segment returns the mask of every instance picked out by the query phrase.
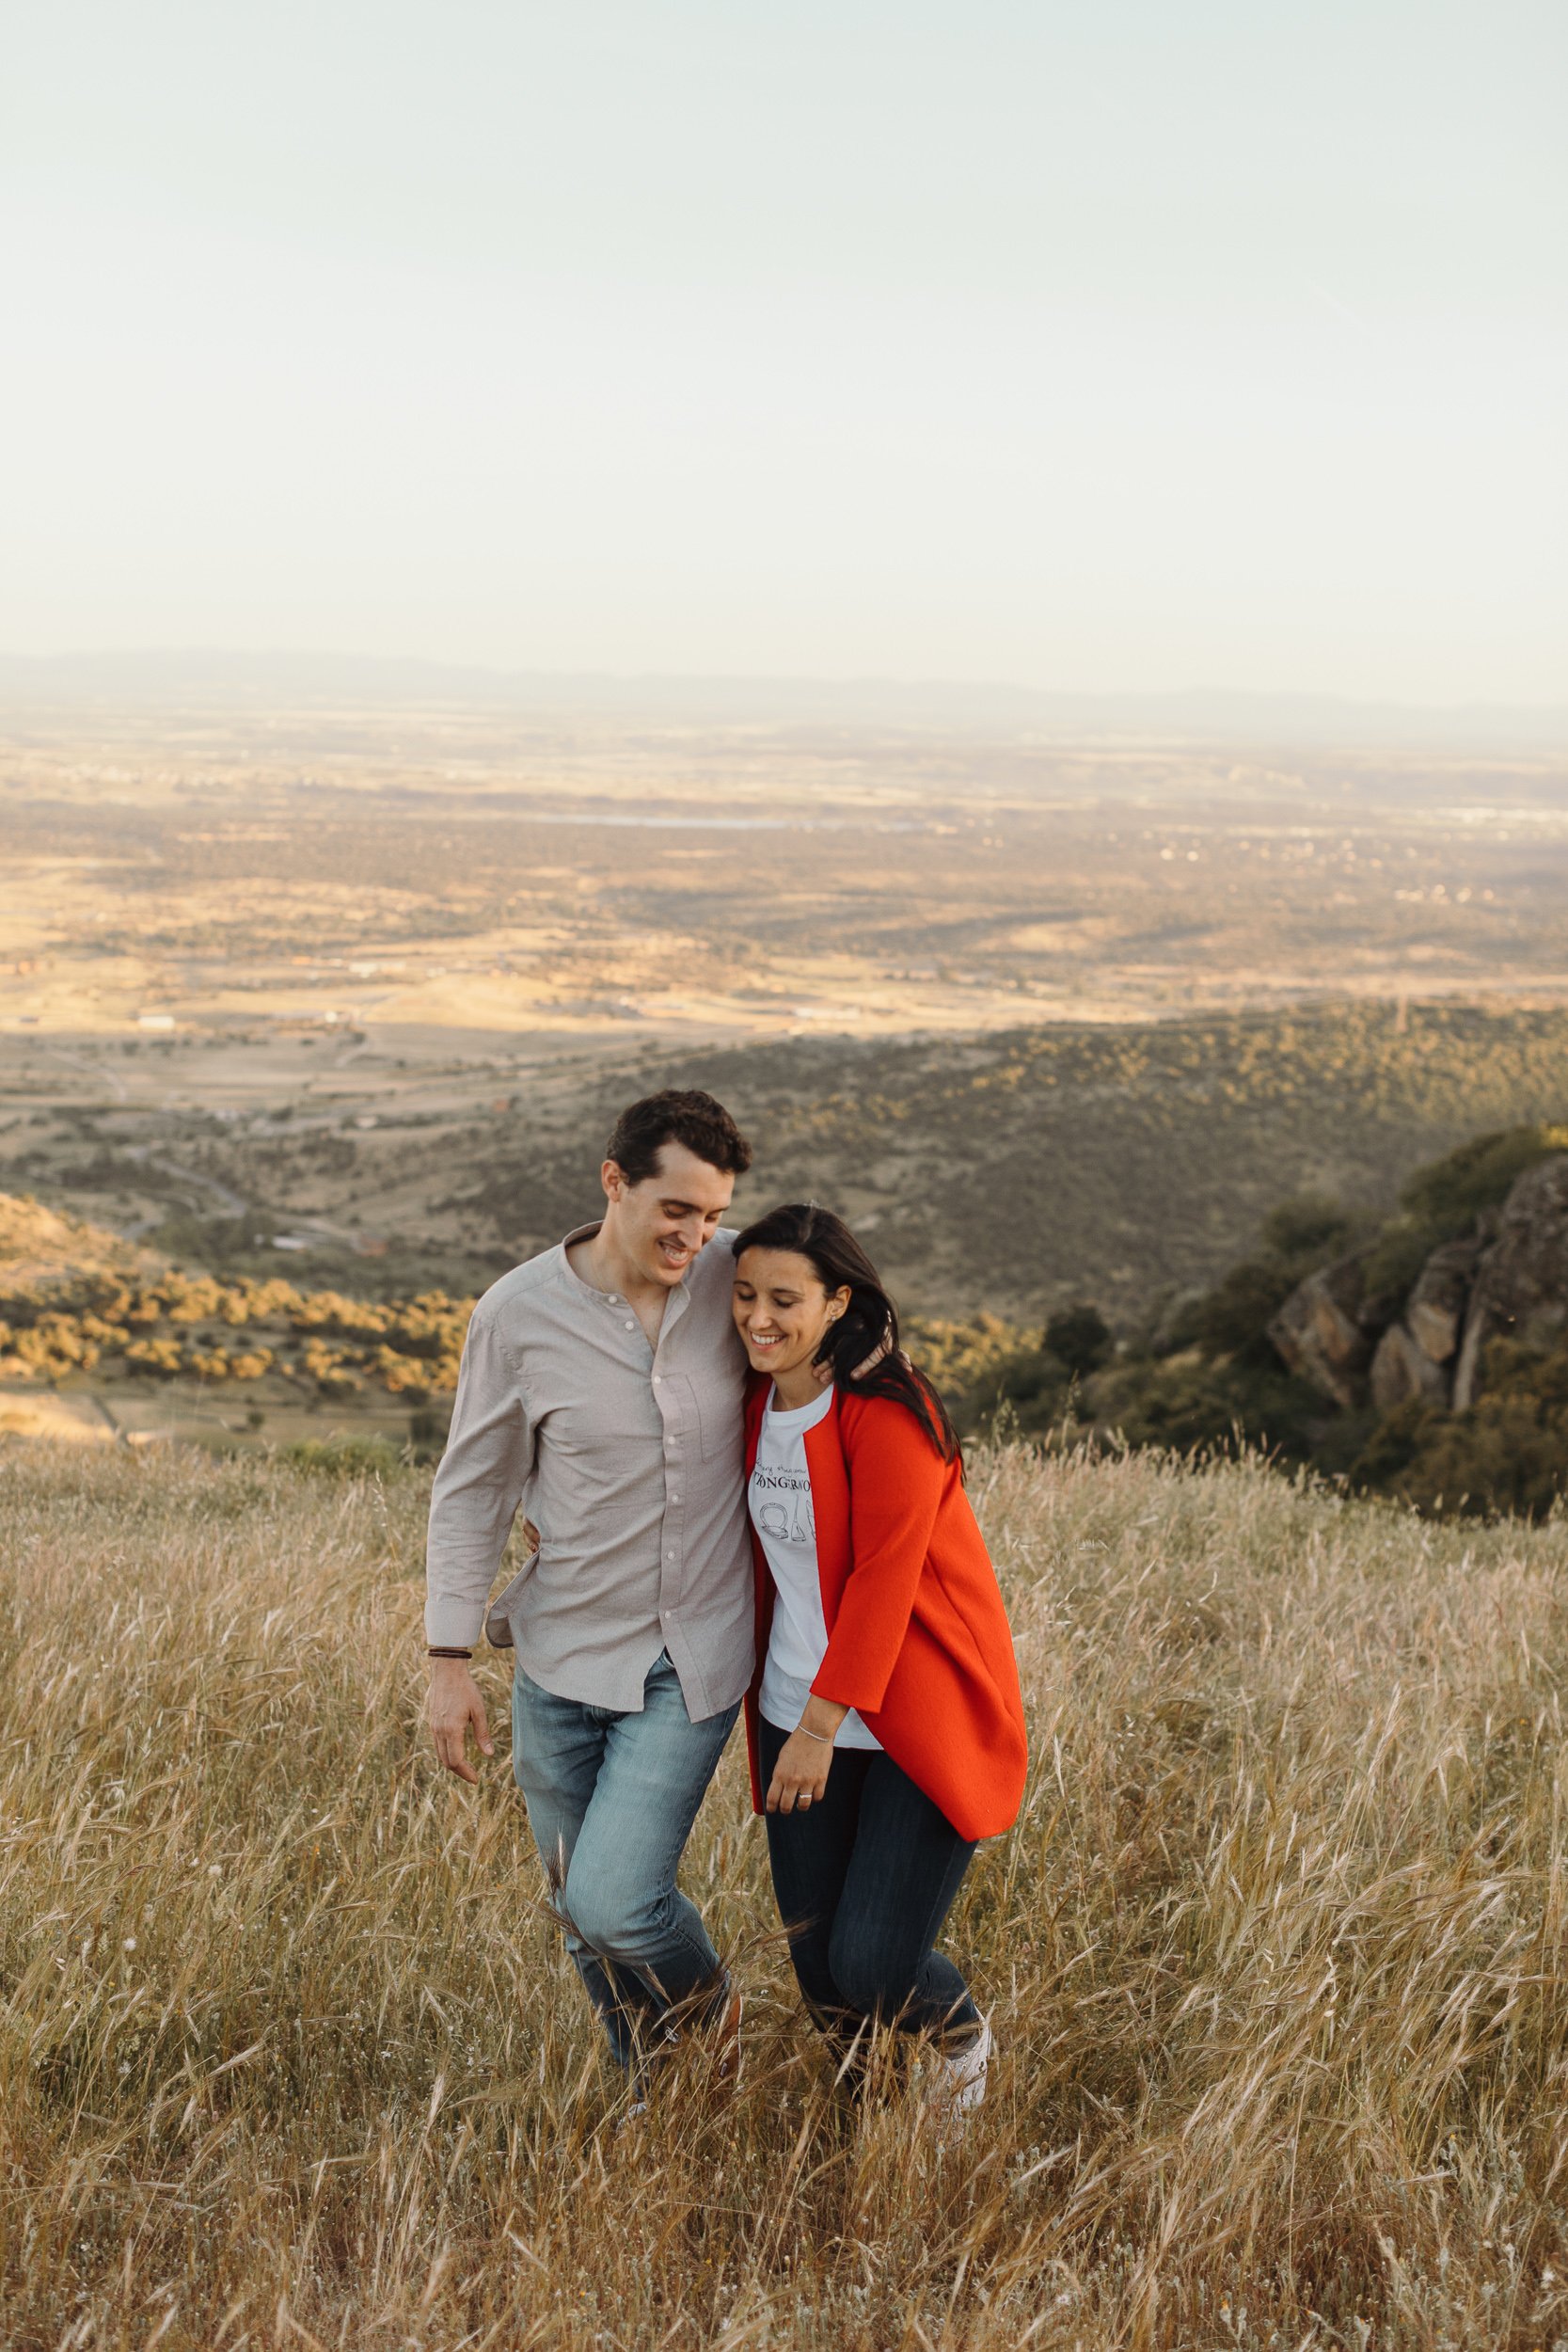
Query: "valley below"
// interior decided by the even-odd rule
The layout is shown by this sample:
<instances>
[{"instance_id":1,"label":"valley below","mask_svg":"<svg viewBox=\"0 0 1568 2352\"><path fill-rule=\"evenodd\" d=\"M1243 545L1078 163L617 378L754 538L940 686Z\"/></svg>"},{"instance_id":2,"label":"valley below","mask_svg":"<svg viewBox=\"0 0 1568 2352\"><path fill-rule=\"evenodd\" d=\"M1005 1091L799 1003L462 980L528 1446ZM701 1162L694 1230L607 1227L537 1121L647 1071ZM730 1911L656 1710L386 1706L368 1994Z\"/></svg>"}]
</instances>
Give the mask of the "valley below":
<instances>
[{"instance_id":1,"label":"valley below","mask_svg":"<svg viewBox=\"0 0 1568 2352\"><path fill-rule=\"evenodd\" d=\"M349 708L318 700L298 707L0 711L0 817L8 885L0 915L0 1192L90 1228L147 1264L374 1300L462 1299L594 1212L601 1141L619 1104L659 1085L706 1085L727 1101L757 1148L736 1211L794 1196L826 1200L852 1219L914 1317L1036 1329L1055 1307L1088 1298L1122 1331L1245 1254L1280 1200L1308 1196L1376 1216L1414 1168L1481 1130L1563 1117L1568 1092L1568 763L1552 755L880 726L697 722L469 707ZM115 1424L251 1438L360 1417L401 1431L409 1408L392 1396L282 1386L271 1369L240 1411L174 1375L130 1382ZM103 1381L8 1379L0 1419L103 1429ZM53 1262L18 1222L5 1280L48 1279Z\"/></svg>"}]
</instances>

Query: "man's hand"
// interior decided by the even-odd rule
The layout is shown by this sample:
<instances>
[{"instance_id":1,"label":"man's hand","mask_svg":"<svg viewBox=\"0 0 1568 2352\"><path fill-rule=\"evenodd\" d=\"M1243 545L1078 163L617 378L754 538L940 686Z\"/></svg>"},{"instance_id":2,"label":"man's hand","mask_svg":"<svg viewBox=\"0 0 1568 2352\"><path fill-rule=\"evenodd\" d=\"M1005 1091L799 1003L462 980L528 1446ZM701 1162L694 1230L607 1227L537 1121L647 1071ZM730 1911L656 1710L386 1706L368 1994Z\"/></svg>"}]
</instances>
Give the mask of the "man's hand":
<instances>
[{"instance_id":1,"label":"man's hand","mask_svg":"<svg viewBox=\"0 0 1568 2352\"><path fill-rule=\"evenodd\" d=\"M471 1725L480 1751L486 1756L495 1755L483 1698L466 1660L432 1660L428 1705L428 1716L437 1757L445 1767L471 1785L477 1785L478 1774L467 1760L467 1735Z\"/></svg>"}]
</instances>

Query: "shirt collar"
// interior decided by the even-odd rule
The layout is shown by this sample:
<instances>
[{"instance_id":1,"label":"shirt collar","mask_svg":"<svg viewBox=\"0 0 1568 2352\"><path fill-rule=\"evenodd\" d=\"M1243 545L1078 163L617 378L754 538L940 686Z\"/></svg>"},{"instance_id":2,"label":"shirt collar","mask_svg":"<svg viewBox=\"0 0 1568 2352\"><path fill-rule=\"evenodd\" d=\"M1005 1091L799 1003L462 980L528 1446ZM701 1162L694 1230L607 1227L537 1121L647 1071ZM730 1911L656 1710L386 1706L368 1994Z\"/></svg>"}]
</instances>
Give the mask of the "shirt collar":
<instances>
[{"instance_id":1,"label":"shirt collar","mask_svg":"<svg viewBox=\"0 0 1568 2352\"><path fill-rule=\"evenodd\" d=\"M576 1228L563 1237L556 1252L560 1271L568 1284L591 1297L605 1300L610 1296L585 1281L571 1264L567 1251L577 1243L595 1236L601 1229L602 1220L595 1220Z\"/></svg>"},{"instance_id":2,"label":"shirt collar","mask_svg":"<svg viewBox=\"0 0 1568 2352\"><path fill-rule=\"evenodd\" d=\"M615 1307L626 1304L623 1295L604 1293L583 1280L570 1263L567 1252L576 1244L597 1235L602 1229L602 1220L594 1220L571 1231L559 1245L557 1253L561 1269L568 1282L592 1298ZM692 1269L699 1261L694 1259L669 1295L661 1327L661 1335L684 1312L689 1302L689 1279ZM704 1247L711 1248L717 1236Z\"/></svg>"}]
</instances>

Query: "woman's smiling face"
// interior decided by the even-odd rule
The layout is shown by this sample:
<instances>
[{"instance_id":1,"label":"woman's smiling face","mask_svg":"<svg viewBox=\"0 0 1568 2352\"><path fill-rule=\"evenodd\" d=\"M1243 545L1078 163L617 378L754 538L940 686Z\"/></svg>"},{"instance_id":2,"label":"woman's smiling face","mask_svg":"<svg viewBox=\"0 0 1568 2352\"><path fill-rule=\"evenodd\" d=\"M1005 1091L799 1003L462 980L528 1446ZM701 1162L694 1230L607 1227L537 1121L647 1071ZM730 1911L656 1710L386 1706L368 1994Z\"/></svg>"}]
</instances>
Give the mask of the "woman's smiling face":
<instances>
[{"instance_id":1,"label":"woman's smiling face","mask_svg":"<svg viewBox=\"0 0 1568 2352\"><path fill-rule=\"evenodd\" d=\"M771 1375L777 1384L810 1370L826 1331L849 1302L848 1287L829 1294L811 1261L800 1252L752 1248L736 1261L733 1295L733 1314L752 1368Z\"/></svg>"}]
</instances>

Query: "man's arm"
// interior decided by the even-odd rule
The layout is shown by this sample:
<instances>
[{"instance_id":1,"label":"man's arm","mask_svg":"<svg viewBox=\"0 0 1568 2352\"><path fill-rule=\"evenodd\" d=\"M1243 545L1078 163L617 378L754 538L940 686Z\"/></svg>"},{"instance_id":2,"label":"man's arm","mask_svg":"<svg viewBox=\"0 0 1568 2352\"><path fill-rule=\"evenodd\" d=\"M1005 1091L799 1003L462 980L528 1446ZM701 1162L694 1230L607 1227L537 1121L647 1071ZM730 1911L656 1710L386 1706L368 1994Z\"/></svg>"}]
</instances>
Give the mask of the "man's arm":
<instances>
[{"instance_id":1,"label":"man's arm","mask_svg":"<svg viewBox=\"0 0 1568 2352\"><path fill-rule=\"evenodd\" d=\"M431 1647L471 1649L481 1637L486 1602L532 1465L534 1435L520 1380L482 1301L469 1327L462 1360L448 1444L433 1486L427 1549L426 1636ZM471 1726L482 1753L494 1754L483 1699L466 1659L432 1659L428 1713L436 1752L442 1764L471 1784L478 1778L467 1757L467 1735Z\"/></svg>"}]
</instances>

